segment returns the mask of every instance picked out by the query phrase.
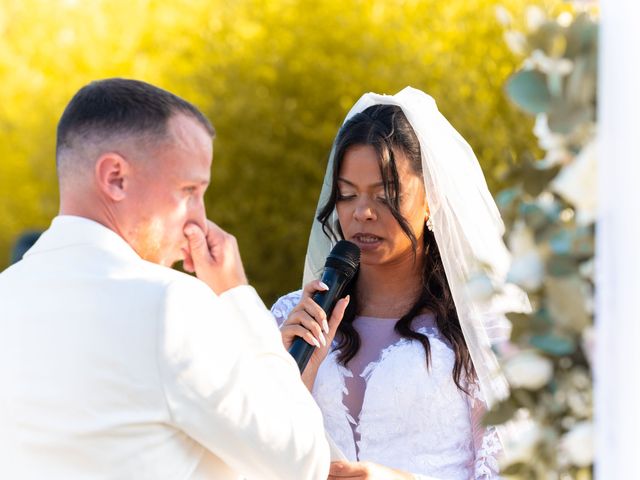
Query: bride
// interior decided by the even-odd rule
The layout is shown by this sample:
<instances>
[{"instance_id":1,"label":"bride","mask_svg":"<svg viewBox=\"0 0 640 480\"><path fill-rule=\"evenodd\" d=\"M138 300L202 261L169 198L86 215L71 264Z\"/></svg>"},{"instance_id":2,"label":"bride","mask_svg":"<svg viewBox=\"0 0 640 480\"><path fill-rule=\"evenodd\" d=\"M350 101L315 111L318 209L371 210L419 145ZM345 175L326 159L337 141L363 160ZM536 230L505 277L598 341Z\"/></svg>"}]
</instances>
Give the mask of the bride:
<instances>
[{"instance_id":1,"label":"bride","mask_svg":"<svg viewBox=\"0 0 640 480\"><path fill-rule=\"evenodd\" d=\"M482 427L481 418L487 407L507 393L490 346L505 336L505 303L526 308L526 298L518 290L502 296L501 306L478 297L468 289L468 278L482 266L490 269L496 283L503 279L510 259L501 238L504 228L475 156L466 142L439 112L432 98L420 91L408 87L394 96L366 94L355 104L336 137L309 242L305 267L305 289L281 297L272 309L281 326L281 333L287 349L297 335L317 347L302 377L323 412L325 428L348 460L333 462L329 478L424 479L490 479L498 476L497 456L502 448L497 429ZM339 239L347 239L361 247L360 270L329 319L310 297L327 286L318 281L329 248Z\"/></svg>"}]
</instances>

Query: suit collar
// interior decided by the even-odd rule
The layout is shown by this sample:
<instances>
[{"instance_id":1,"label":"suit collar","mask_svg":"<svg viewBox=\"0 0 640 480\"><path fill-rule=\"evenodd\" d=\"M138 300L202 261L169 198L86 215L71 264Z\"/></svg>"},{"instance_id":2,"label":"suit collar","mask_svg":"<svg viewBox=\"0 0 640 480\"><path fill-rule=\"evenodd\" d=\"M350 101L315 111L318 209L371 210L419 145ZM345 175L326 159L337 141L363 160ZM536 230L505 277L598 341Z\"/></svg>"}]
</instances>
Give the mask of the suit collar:
<instances>
[{"instance_id":1,"label":"suit collar","mask_svg":"<svg viewBox=\"0 0 640 480\"><path fill-rule=\"evenodd\" d=\"M34 245L24 256L26 257L52 250L82 245L93 245L130 258L139 260L140 256L134 250L120 235L107 227L93 220L83 217L67 215L61 215L54 218L49 229L45 231Z\"/></svg>"}]
</instances>

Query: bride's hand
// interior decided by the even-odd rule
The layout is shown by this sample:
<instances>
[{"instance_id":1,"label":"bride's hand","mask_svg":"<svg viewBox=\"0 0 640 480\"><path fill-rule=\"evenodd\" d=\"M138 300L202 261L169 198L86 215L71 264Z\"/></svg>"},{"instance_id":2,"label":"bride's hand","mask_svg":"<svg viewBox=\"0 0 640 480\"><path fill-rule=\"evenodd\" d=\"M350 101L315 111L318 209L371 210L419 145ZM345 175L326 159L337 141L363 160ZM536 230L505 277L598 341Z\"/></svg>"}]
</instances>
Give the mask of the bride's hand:
<instances>
[{"instance_id":1,"label":"bride's hand","mask_svg":"<svg viewBox=\"0 0 640 480\"><path fill-rule=\"evenodd\" d=\"M412 480L416 478L413 474L394 469L371 462L358 462L338 461L331 463L328 480L343 480L347 479L356 480Z\"/></svg>"},{"instance_id":2,"label":"bride's hand","mask_svg":"<svg viewBox=\"0 0 640 480\"><path fill-rule=\"evenodd\" d=\"M301 337L312 346L316 347L303 374L303 380L308 387L312 386L317 369L328 353L332 342L349 301L348 296L338 301L335 306L331 316L327 319L326 312L311 298L315 292L327 291L327 287L317 279L305 285L300 302L296 305L280 328L282 340L287 351L296 337Z\"/></svg>"}]
</instances>

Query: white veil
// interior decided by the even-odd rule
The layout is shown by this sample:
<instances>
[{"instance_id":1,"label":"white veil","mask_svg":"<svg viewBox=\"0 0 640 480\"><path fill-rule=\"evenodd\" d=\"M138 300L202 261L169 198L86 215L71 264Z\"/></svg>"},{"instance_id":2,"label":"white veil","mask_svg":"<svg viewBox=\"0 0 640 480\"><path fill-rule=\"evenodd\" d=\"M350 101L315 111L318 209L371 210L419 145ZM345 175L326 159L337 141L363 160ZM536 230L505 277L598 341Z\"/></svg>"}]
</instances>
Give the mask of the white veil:
<instances>
[{"instance_id":1,"label":"white veil","mask_svg":"<svg viewBox=\"0 0 640 480\"><path fill-rule=\"evenodd\" d=\"M498 363L491 346L495 343L508 338L509 324L503 314L508 311L526 311L530 308L526 294L512 285L505 286L500 295L489 300L475 297L468 287L468 279L482 267L488 268L496 285L503 285L510 263L510 256L503 241L504 225L478 162L470 146L438 110L434 99L420 90L408 87L393 96L368 93L362 96L347 115L345 122L358 113L373 105L380 104L396 105L401 107L417 136L420 143L425 190L434 232L465 339L477 373L480 389L489 408L508 394L508 384L498 368ZM322 226L316 217L312 226L305 263L304 284L320 275L333 242L322 231ZM329 160L315 217L330 196L334 154L332 150Z\"/></svg>"}]
</instances>

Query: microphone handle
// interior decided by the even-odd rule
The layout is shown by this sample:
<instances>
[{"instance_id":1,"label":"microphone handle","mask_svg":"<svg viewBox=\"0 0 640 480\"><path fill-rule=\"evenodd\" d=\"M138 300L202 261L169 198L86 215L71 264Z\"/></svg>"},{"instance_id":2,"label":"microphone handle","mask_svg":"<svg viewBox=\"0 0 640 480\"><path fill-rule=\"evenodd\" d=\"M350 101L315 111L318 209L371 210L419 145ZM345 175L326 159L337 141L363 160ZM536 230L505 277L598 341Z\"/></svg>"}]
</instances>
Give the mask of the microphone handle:
<instances>
[{"instance_id":1,"label":"microphone handle","mask_svg":"<svg viewBox=\"0 0 640 480\"><path fill-rule=\"evenodd\" d=\"M349 278L343 271L329 267L324 270L321 280L329 287L329 290L315 293L312 298L326 313L329 318L337 302L341 297L345 287L347 285ZM301 373L303 372L314 351L314 346L309 344L302 337L296 337L293 341L289 351L296 362Z\"/></svg>"}]
</instances>

